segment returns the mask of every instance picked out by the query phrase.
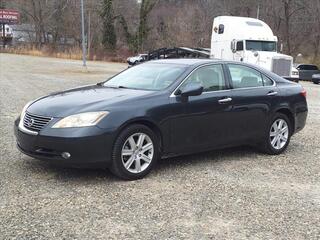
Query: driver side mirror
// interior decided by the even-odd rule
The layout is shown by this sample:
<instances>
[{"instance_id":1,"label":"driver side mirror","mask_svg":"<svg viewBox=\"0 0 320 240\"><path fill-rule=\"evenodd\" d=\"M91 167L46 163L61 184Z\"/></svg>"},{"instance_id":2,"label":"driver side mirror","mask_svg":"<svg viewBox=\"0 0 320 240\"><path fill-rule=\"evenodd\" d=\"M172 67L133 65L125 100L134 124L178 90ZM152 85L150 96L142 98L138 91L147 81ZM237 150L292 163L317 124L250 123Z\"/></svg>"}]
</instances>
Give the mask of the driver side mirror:
<instances>
[{"instance_id":1,"label":"driver side mirror","mask_svg":"<svg viewBox=\"0 0 320 240\"><path fill-rule=\"evenodd\" d=\"M197 84L192 84L188 85L182 89L177 90L175 93L175 95L178 95L182 97L197 96L202 94L203 92L203 86L200 86L202 85L195 83Z\"/></svg>"}]
</instances>

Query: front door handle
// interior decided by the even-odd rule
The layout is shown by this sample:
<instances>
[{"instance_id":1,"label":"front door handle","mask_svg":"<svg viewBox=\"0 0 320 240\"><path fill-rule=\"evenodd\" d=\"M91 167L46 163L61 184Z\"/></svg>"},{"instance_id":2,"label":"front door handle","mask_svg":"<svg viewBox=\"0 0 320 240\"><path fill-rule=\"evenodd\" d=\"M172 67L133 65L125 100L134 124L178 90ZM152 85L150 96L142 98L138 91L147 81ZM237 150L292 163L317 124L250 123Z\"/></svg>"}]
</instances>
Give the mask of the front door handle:
<instances>
[{"instance_id":1,"label":"front door handle","mask_svg":"<svg viewBox=\"0 0 320 240\"><path fill-rule=\"evenodd\" d=\"M222 104L227 103L232 101L232 98L228 97L229 98L224 98L219 100L219 102L218 100L219 104Z\"/></svg>"},{"instance_id":2,"label":"front door handle","mask_svg":"<svg viewBox=\"0 0 320 240\"><path fill-rule=\"evenodd\" d=\"M279 93L275 91L271 91L266 95L269 96L274 96L278 94Z\"/></svg>"}]
</instances>

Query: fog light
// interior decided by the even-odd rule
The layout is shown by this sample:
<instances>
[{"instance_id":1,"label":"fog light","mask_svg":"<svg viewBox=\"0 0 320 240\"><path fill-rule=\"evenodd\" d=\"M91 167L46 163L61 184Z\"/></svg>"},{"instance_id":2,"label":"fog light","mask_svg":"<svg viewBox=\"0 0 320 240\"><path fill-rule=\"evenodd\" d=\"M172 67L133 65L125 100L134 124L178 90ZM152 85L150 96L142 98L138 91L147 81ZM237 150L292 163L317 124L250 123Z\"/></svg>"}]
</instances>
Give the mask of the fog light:
<instances>
[{"instance_id":1,"label":"fog light","mask_svg":"<svg viewBox=\"0 0 320 240\"><path fill-rule=\"evenodd\" d=\"M68 152L64 152L60 155L65 159L69 159L71 156L72 155Z\"/></svg>"}]
</instances>

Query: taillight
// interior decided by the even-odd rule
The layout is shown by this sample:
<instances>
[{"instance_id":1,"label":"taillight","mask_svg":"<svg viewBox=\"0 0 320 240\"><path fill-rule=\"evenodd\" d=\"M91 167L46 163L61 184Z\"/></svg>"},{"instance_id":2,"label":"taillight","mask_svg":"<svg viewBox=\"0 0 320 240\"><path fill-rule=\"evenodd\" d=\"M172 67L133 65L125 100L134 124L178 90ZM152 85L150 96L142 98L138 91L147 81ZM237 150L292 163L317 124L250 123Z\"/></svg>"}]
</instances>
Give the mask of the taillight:
<instances>
[{"instance_id":1,"label":"taillight","mask_svg":"<svg viewBox=\"0 0 320 240\"><path fill-rule=\"evenodd\" d=\"M307 93L305 89L303 88L301 92L299 93L303 96L306 97L307 95Z\"/></svg>"}]
</instances>

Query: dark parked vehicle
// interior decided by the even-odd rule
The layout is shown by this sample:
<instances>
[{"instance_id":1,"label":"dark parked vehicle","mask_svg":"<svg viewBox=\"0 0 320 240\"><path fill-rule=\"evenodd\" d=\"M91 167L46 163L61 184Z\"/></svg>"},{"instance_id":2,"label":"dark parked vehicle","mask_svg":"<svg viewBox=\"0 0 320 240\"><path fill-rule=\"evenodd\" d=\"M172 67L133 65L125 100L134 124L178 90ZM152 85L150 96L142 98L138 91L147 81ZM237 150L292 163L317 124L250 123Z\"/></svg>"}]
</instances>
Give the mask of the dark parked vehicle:
<instances>
[{"instance_id":1,"label":"dark parked vehicle","mask_svg":"<svg viewBox=\"0 0 320 240\"><path fill-rule=\"evenodd\" d=\"M15 122L15 132L18 148L24 153L38 159L45 159L52 163L60 163L75 166L108 166L115 175L125 179L138 179L146 175L161 157L169 157L246 144L257 146L268 154L280 154L286 149L292 135L304 127L307 116L306 92L301 85L286 80L270 72L252 65L236 62L194 59L173 59L147 62L125 70L105 82L49 95L36 100L26 105L20 116Z\"/></svg>"},{"instance_id":2,"label":"dark parked vehicle","mask_svg":"<svg viewBox=\"0 0 320 240\"><path fill-rule=\"evenodd\" d=\"M306 64L301 64L296 67L298 69L299 73L299 78L300 80L304 80L311 81L312 79L312 75L316 74L320 74L320 70L319 69L316 65Z\"/></svg>"},{"instance_id":3,"label":"dark parked vehicle","mask_svg":"<svg viewBox=\"0 0 320 240\"><path fill-rule=\"evenodd\" d=\"M312 82L315 84L319 84L320 82L320 74L314 74L312 77Z\"/></svg>"}]
</instances>

